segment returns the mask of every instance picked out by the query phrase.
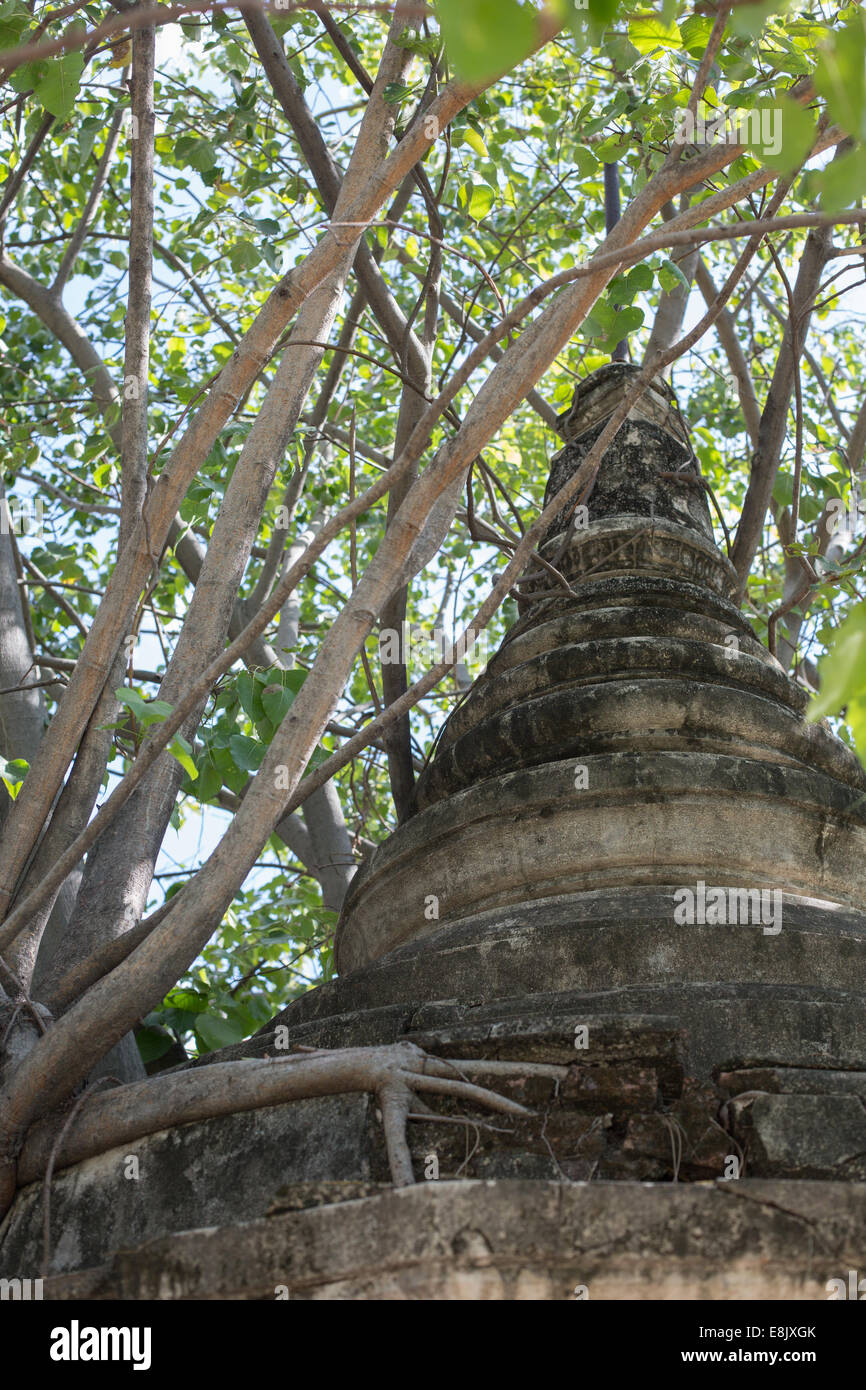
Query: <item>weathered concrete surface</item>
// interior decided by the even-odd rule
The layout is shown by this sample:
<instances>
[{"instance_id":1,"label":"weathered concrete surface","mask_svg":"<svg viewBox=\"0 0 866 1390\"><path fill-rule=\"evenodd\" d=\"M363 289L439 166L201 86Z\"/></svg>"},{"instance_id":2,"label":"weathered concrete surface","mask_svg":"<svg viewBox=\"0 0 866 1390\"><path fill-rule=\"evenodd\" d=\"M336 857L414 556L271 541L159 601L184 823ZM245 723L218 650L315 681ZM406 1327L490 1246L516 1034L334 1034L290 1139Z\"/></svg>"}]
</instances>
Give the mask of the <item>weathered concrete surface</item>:
<instances>
[{"instance_id":1,"label":"weathered concrete surface","mask_svg":"<svg viewBox=\"0 0 866 1390\"><path fill-rule=\"evenodd\" d=\"M557 761L488 779L428 808L394 833L356 876L347 896L338 956L341 973L354 971L407 941L488 910L520 911L534 901L609 888L651 885L694 886L699 879L713 885L776 888L782 892L858 907L866 896L866 828L860 792L822 774L720 754L650 753L579 754L563 759ZM672 940L678 935L671 901L669 927ZM855 975L861 988L865 978L862 963ZM866 915L859 913L859 936L863 937ZM623 742L627 736L628 714L623 715Z\"/></svg>"},{"instance_id":2,"label":"weathered concrete surface","mask_svg":"<svg viewBox=\"0 0 866 1390\"><path fill-rule=\"evenodd\" d=\"M648 1013L676 1017L683 1030L687 1066L697 1077L734 1065L781 1065L862 1070L866 1051L866 1011L862 977L863 915L784 899L782 932L772 937L755 926L672 926L673 900L671 890L647 890L627 896L613 889L526 904L512 911L487 911L414 940L358 971L300 997L278 1017L294 1041L331 1046L339 1036L352 1040L358 1027L365 1041L393 1040L392 1027L437 1029L458 1017L495 1019L525 1012L571 1013L575 1020L591 1015ZM231 1055L252 1055L245 1045Z\"/></svg>"},{"instance_id":3,"label":"weathered concrete surface","mask_svg":"<svg viewBox=\"0 0 866 1390\"><path fill-rule=\"evenodd\" d=\"M743 614L728 600L686 581L621 573L614 578L582 580L577 600L561 598L532 606L507 633L498 651L492 656L486 669L492 675L556 648L591 639L643 636L699 638L730 651L725 641L736 635L740 649L781 673L782 668L757 639ZM451 714L442 736L447 739L450 729L463 727L463 701ZM799 699L801 707L805 706L806 694L791 686L792 698ZM473 699L481 681L467 695L467 701Z\"/></svg>"},{"instance_id":4,"label":"weathered concrete surface","mask_svg":"<svg viewBox=\"0 0 866 1390\"><path fill-rule=\"evenodd\" d=\"M474 1076L529 1108L528 1115L503 1118L443 1096L426 1096L431 1113L412 1120L408 1136L416 1179L484 1178L572 1182L697 1182L730 1175L732 1158L741 1177L860 1177L863 1135L862 1073L839 1071L840 1056L824 1067L742 1066L702 1081L686 1073L685 1037L674 1017L657 1014L594 1014L577 1006L569 1011L558 996L559 1013L529 1012L527 998L463 1010L441 1001L401 1019L381 1013L380 1026L440 1057L491 1063L490 1075L477 1065ZM268 1213L285 1184L306 1194L302 1205L333 1200L332 1187L356 1197L365 1184L389 1184L378 1106L366 1095L301 1101L160 1132L55 1174L51 1198L52 1269L58 1272L102 1264L114 1249L201 1226L237 1224ZM2 1272L25 1278L38 1274L43 1208L41 1183L22 1188L0 1238ZM496 1076L494 1067L503 1062L555 1065L560 1076ZM351 1042L352 1019L341 1019L342 1042ZM259 1051L269 1050L276 1034L259 1038ZM311 1198L310 1184L325 1192Z\"/></svg>"},{"instance_id":5,"label":"weathered concrete surface","mask_svg":"<svg viewBox=\"0 0 866 1390\"><path fill-rule=\"evenodd\" d=\"M643 521L672 522L714 545L706 492L697 482L699 471L687 432L675 405L670 385L657 377L639 402L632 407L596 477L589 500L592 519L615 519L636 515ZM636 376L635 368L627 364L612 364L577 384L570 409L558 416L557 429L566 445L553 460L544 500L546 506L564 483L575 473ZM558 517L549 535L554 536L566 529L568 515Z\"/></svg>"},{"instance_id":6,"label":"weathered concrete surface","mask_svg":"<svg viewBox=\"0 0 866 1390\"><path fill-rule=\"evenodd\" d=\"M751 1171L805 1178L828 1175L861 1180L866 1178L866 1089L861 1080L861 1091L851 1095L745 1093L732 1100L728 1107L733 1131L746 1151Z\"/></svg>"},{"instance_id":7,"label":"weathered concrete surface","mask_svg":"<svg viewBox=\"0 0 866 1390\"><path fill-rule=\"evenodd\" d=\"M828 1281L865 1267L866 1185L859 1183L741 1181L683 1185L523 1182L497 1181L454 1183L431 1182L379 1195L274 1216L267 1220L215 1230L193 1231L116 1255L104 1267L47 1282L46 1298L137 1299L313 1299L560 1300L652 1299L826 1300Z\"/></svg>"},{"instance_id":8,"label":"weathered concrete surface","mask_svg":"<svg viewBox=\"0 0 866 1390\"><path fill-rule=\"evenodd\" d=\"M280 1187L288 1180L305 1181L326 1174L334 1179L364 1177L369 1104L367 1096L326 1097L252 1111L160 1132L78 1164L54 1175L51 1188L51 1269L68 1270L101 1263L111 1250L204 1224L231 1223L264 1215ZM43 1188L40 1181L21 1189L0 1230L0 1272L6 1276L37 1277L42 1273Z\"/></svg>"},{"instance_id":9,"label":"weathered concrete surface","mask_svg":"<svg viewBox=\"0 0 866 1390\"><path fill-rule=\"evenodd\" d=\"M563 553L561 537L554 536L539 547L540 553L572 583L579 584L586 575L619 573L625 571L638 575L671 577L692 582L722 596L728 595L735 587L736 577L732 567L711 542L675 522L651 518L645 513L591 521L577 533ZM557 595L548 578L545 584L539 579L526 588L526 602ZM631 442L636 452L640 446L637 437L632 437Z\"/></svg>"},{"instance_id":10,"label":"weathered concrete surface","mask_svg":"<svg viewBox=\"0 0 866 1390\"><path fill-rule=\"evenodd\" d=\"M861 953L863 914L829 904L782 897L783 926L778 935L765 935L761 927L683 925L673 932L674 889L659 887L627 892L612 888L584 894L559 895L520 905L518 909L481 912L456 924L429 924L429 931L361 969L298 997L277 1018L291 1027L356 1010L392 1008L398 1015L418 1004L440 1000L468 1009L509 999L509 1007L520 1009L520 996L600 994L614 1011L632 1012L636 1006L617 1005L616 998L659 996L668 989L686 994L690 985L701 990L703 1007L729 987L750 997L750 985L772 985L784 955L790 962L787 982L794 986L799 963L804 1001L816 996L814 973L819 964L823 942L834 942L845 956L826 968L840 970L836 983L824 976L818 996L863 1006L862 984L852 972ZM649 970L655 960L668 967L647 981L639 953L633 967L626 945L640 953L642 940L647 942ZM845 1035L863 1046L866 1036L855 1024L856 1007L845 1026ZM808 1046L833 1035L808 1029ZM760 996L768 1002L750 1005L754 1013L772 999L769 987ZM667 952L658 957L663 935L667 934ZM713 974L703 952L713 950ZM796 997L796 989L785 989L786 997Z\"/></svg>"}]
</instances>

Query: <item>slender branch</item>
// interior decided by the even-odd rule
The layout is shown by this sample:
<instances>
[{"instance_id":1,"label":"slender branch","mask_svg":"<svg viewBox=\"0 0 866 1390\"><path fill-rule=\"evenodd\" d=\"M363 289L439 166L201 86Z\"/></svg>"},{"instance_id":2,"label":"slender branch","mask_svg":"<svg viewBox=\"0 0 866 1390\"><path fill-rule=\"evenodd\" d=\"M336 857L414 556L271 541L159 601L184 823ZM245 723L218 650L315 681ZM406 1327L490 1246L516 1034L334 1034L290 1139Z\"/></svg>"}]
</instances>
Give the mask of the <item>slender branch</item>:
<instances>
[{"instance_id":1,"label":"slender branch","mask_svg":"<svg viewBox=\"0 0 866 1390\"><path fill-rule=\"evenodd\" d=\"M124 112L122 107L118 106L112 118L102 155L92 182L84 210L67 245L50 291L53 296L60 298L66 283L75 266L88 233L98 210L120 134Z\"/></svg>"},{"instance_id":2,"label":"slender branch","mask_svg":"<svg viewBox=\"0 0 866 1390\"><path fill-rule=\"evenodd\" d=\"M747 432L754 450L757 446L761 413L752 377L729 310L724 310L719 316L716 323L716 331L737 384L738 395ZM699 256L694 277L708 308L717 298L717 290L710 273L703 258Z\"/></svg>"},{"instance_id":3,"label":"slender branch","mask_svg":"<svg viewBox=\"0 0 866 1390\"><path fill-rule=\"evenodd\" d=\"M180 257L169 247L155 241L154 246L155 253L181 274L195 294L210 317L234 344L240 340L229 322L218 311L196 276Z\"/></svg>"},{"instance_id":4,"label":"slender branch","mask_svg":"<svg viewBox=\"0 0 866 1390\"><path fill-rule=\"evenodd\" d=\"M147 493L148 441L148 379L150 355L151 282L153 255L155 114L154 107L155 33L153 26L134 30L132 44L132 127L130 177L129 291L125 327L124 392L121 426L121 498L120 549L129 541L141 516Z\"/></svg>"},{"instance_id":5,"label":"slender branch","mask_svg":"<svg viewBox=\"0 0 866 1390\"><path fill-rule=\"evenodd\" d=\"M36 580L73 623L81 634L86 638L88 629L79 616L61 593L27 556L22 553L21 560L24 567Z\"/></svg>"},{"instance_id":6,"label":"slender branch","mask_svg":"<svg viewBox=\"0 0 866 1390\"><path fill-rule=\"evenodd\" d=\"M42 1204L43 1208L43 1228L42 1269L43 1277L48 1277L50 1270L51 1243L50 1238L50 1205L51 1183L57 1157L69 1132L82 1108L95 1091L112 1082L119 1083L117 1078L103 1076L95 1080L76 1097L52 1145L44 1171Z\"/></svg>"},{"instance_id":7,"label":"slender branch","mask_svg":"<svg viewBox=\"0 0 866 1390\"><path fill-rule=\"evenodd\" d=\"M787 423L788 408L800 355L808 327L808 322L831 241L828 225L813 224L819 228L809 236L802 258L793 297L793 313L789 315L770 389L762 414L758 443L753 459L751 474L733 547L732 559L739 577L741 593L745 590L763 529L779 464Z\"/></svg>"},{"instance_id":8,"label":"slender branch","mask_svg":"<svg viewBox=\"0 0 866 1390\"><path fill-rule=\"evenodd\" d=\"M54 123L54 116L46 112L32 137L28 148L6 187L5 192L0 200L0 231L7 212L14 201L37 156L39 150Z\"/></svg>"},{"instance_id":9,"label":"slender branch","mask_svg":"<svg viewBox=\"0 0 866 1390\"><path fill-rule=\"evenodd\" d=\"M37 665L62 672L68 672L73 670L77 664L75 660L68 658L60 658L42 653L36 653L35 658ZM144 682L160 683L163 677L160 673L151 670L135 667L132 671L133 680Z\"/></svg>"}]
</instances>

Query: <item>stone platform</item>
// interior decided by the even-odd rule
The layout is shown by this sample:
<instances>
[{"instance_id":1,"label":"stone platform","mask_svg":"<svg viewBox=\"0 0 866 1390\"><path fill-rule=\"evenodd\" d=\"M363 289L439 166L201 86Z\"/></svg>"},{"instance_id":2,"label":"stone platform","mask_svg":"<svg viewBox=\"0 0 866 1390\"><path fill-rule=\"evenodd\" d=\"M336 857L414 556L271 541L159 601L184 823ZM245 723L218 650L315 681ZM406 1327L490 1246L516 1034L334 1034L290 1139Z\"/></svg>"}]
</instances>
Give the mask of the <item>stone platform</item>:
<instances>
[{"instance_id":1,"label":"stone platform","mask_svg":"<svg viewBox=\"0 0 866 1390\"><path fill-rule=\"evenodd\" d=\"M838 1278L850 1287L850 1271L863 1270L863 1240L851 1237L866 1225L866 1184L749 1181L679 1185L489 1181L435 1182L369 1196L306 1188L283 1196L288 1210L242 1225L189 1232L117 1254L103 1267L48 1280L44 1296L56 1299L462 1300L595 1300L827 1300Z\"/></svg>"}]
</instances>

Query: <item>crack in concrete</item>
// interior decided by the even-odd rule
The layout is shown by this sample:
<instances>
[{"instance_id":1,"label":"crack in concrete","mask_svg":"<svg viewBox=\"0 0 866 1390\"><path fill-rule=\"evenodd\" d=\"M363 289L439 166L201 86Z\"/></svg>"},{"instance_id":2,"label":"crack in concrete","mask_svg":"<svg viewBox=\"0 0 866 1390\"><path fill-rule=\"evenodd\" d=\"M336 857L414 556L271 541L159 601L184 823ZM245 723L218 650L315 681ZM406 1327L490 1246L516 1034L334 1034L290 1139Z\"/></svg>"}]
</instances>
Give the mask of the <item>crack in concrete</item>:
<instances>
[{"instance_id":1,"label":"crack in concrete","mask_svg":"<svg viewBox=\"0 0 866 1390\"><path fill-rule=\"evenodd\" d=\"M717 1183L714 1190L718 1192L758 1206L776 1211L803 1223L813 1232L816 1238L824 1244L827 1249L831 1248L830 1243L820 1233L820 1228L817 1223L800 1212L788 1208L768 1198L760 1197L737 1189L732 1185L727 1184L723 1187Z\"/></svg>"}]
</instances>

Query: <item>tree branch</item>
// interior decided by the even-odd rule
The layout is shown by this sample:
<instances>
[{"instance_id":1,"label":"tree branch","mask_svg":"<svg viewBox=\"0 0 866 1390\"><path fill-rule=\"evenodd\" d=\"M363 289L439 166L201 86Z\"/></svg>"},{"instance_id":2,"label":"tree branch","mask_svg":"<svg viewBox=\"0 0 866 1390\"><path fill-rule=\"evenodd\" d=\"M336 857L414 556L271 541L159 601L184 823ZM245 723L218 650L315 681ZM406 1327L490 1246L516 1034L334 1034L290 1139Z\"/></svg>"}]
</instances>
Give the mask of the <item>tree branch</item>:
<instances>
[{"instance_id":1,"label":"tree branch","mask_svg":"<svg viewBox=\"0 0 866 1390\"><path fill-rule=\"evenodd\" d=\"M55 278L50 290L51 295L59 299L70 275L73 271L90 228L98 210L118 141L123 117L123 108L118 106L112 118L101 159L98 164L83 213L68 242Z\"/></svg>"}]
</instances>

